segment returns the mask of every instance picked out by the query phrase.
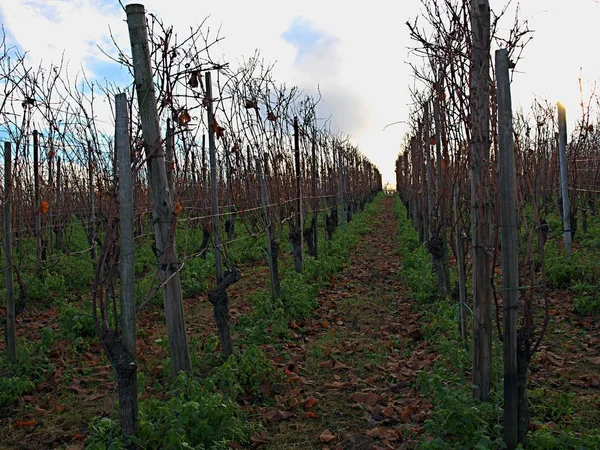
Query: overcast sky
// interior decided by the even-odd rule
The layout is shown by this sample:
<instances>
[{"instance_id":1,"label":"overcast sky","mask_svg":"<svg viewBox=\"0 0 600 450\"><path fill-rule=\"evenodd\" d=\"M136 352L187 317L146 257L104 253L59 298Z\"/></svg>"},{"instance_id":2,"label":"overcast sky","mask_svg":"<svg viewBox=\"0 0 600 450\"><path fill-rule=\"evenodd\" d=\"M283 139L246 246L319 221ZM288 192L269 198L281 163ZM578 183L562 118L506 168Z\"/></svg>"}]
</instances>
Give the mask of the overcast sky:
<instances>
[{"instance_id":1,"label":"overcast sky","mask_svg":"<svg viewBox=\"0 0 600 450\"><path fill-rule=\"evenodd\" d=\"M364 2L329 0L306 0L299 2L261 0L247 1L149 0L144 3L147 11L155 13L181 35L208 16L211 29L221 28L221 35L226 38L218 45L218 52L234 67L258 49L267 62L276 62L274 77L277 82L298 86L309 92L315 92L318 85L323 95L320 116L332 116L332 129L350 134L363 153L381 169L385 183L394 181L394 164L405 129L404 123L382 130L386 124L407 119L410 100L409 88L413 83L407 61L414 58L408 50L412 45L405 22L419 15L421 0L371 0ZM600 76L600 58L594 50L600 40L600 3L596 0L525 0L521 6L521 17L528 20L535 37L527 47L513 82L513 105L527 107L536 98L554 103L559 100L566 104L569 118L573 119L579 112L579 95L578 78L581 70L584 88L588 93ZM32 61L58 62L63 52L73 72L83 68L90 78L116 78L123 85L130 83L97 49L97 45L110 50L109 27L123 47L129 47L124 13L117 0L1 0L0 18L10 42L29 54ZM505 0L490 0L492 10L500 10ZM502 28L506 31L513 21L510 15Z\"/></svg>"}]
</instances>

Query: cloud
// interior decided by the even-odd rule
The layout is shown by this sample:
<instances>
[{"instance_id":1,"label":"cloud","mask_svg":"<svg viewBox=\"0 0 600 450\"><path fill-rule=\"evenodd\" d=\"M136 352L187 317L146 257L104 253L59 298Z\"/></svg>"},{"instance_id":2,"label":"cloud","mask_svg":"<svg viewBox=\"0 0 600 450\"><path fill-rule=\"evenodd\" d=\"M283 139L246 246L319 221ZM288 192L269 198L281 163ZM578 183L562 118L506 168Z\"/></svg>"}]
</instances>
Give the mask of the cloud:
<instances>
[{"instance_id":1,"label":"cloud","mask_svg":"<svg viewBox=\"0 0 600 450\"><path fill-rule=\"evenodd\" d=\"M214 57L230 62L233 67L259 49L266 63L276 62L273 74L276 81L300 87L315 94L319 85L323 98L320 111L323 116L332 115L332 124L352 136L363 152L380 167L387 182L394 179L394 162L405 126L401 124L381 131L387 123L408 119L409 87L413 82L409 68L404 62L410 59L407 48L413 46L404 23L419 14L421 0L352 2L337 0L309 0L284 4L274 0L200 2L196 0L145 0L146 10L159 16L182 37L194 26L210 16L207 23L213 34L219 29L224 39L211 50ZM600 11L600 5L590 0L578 2L577 10L560 0L530 0L521 4L521 12L536 32L518 65L513 84L513 105L528 107L536 95L553 101L562 100L568 105L568 118L579 115L577 77L582 66L584 84L600 76L599 64L590 52L590 42L598 42L600 30L594 22ZM116 0L1 0L0 14L10 38L30 54L31 61L59 61L64 51L73 73L83 67L90 76L114 76L112 65L95 46L113 49L108 33L110 27L123 51L129 48L125 14ZM514 16L511 9L500 26L506 34ZM124 86L130 82L122 73L118 79ZM491 4L496 9L503 3Z\"/></svg>"}]
</instances>

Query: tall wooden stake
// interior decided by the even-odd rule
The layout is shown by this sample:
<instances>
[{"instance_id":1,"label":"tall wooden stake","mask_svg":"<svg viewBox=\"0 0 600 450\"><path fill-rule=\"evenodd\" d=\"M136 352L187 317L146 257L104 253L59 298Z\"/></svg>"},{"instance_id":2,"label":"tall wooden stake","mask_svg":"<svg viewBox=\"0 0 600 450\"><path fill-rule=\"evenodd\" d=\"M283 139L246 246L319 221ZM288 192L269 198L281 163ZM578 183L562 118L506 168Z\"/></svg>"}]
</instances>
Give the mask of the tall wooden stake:
<instances>
[{"instance_id":1,"label":"tall wooden stake","mask_svg":"<svg viewBox=\"0 0 600 450\"><path fill-rule=\"evenodd\" d=\"M339 191L340 201L341 227L343 231L345 228L346 215L345 210L344 187L344 180L343 165L342 152L341 147L338 147L337 155L338 155L339 180Z\"/></svg>"},{"instance_id":2,"label":"tall wooden stake","mask_svg":"<svg viewBox=\"0 0 600 450\"><path fill-rule=\"evenodd\" d=\"M6 340L8 361L15 364L17 360L16 347L16 324L15 309L14 288L12 260L13 256L12 225L12 189L11 146L11 142L5 142L4 147L4 168L5 178L4 193L5 197L4 204L4 240L5 262L6 298L7 315L5 332Z\"/></svg>"},{"instance_id":3,"label":"tall wooden stake","mask_svg":"<svg viewBox=\"0 0 600 450\"><path fill-rule=\"evenodd\" d=\"M135 276L134 264L133 197L133 185L128 127L129 123L126 94L122 93L115 96L116 119L115 132L115 148L117 156L119 176L120 240L120 287L122 343L130 357L129 365L133 368L128 373L126 386L120 386L123 390L119 396L119 407L120 421L124 437L136 435L138 424L137 384L136 373L136 321L134 280Z\"/></svg>"},{"instance_id":4,"label":"tall wooden stake","mask_svg":"<svg viewBox=\"0 0 600 450\"><path fill-rule=\"evenodd\" d=\"M212 101L212 92L211 73L207 71L205 75L206 95L209 100L207 109L208 119L209 154L211 179L211 193L212 203L211 212L213 223L213 234L215 250L215 260L217 283L223 279L223 274L222 259L220 237L220 224L218 198L218 186L217 171L216 152L214 130L212 125L214 121L214 117Z\"/></svg>"},{"instance_id":5,"label":"tall wooden stake","mask_svg":"<svg viewBox=\"0 0 600 450\"><path fill-rule=\"evenodd\" d=\"M89 140L87 144L88 158L88 175L90 210L90 215L89 234L88 238L90 243L91 248L90 253L93 265L95 264L96 258L96 242L95 238L96 230L95 198L94 185L93 162L93 154L92 147Z\"/></svg>"},{"instance_id":6,"label":"tall wooden stake","mask_svg":"<svg viewBox=\"0 0 600 450\"><path fill-rule=\"evenodd\" d=\"M467 343L466 308L466 279L465 258L463 248L462 237L461 239L462 230L460 226L459 193L459 183L456 179L453 192L453 211L455 226L455 240L458 278L459 300L459 326L462 339L466 347Z\"/></svg>"},{"instance_id":7,"label":"tall wooden stake","mask_svg":"<svg viewBox=\"0 0 600 450\"><path fill-rule=\"evenodd\" d=\"M256 166L260 179L261 202L262 206L265 224L265 230L268 262L271 284L271 289L272 299L275 300L281 297L281 291L278 270L276 263L276 250L273 246L274 242L272 234L271 223L269 211L269 195L265 175L268 158L268 154L265 152L264 159L264 166L261 162L259 156L256 160Z\"/></svg>"},{"instance_id":8,"label":"tall wooden stake","mask_svg":"<svg viewBox=\"0 0 600 450\"><path fill-rule=\"evenodd\" d=\"M312 186L313 208L313 219L311 225L313 229L312 236L314 243L313 247L314 253L313 257L318 258L318 230L317 226L318 214L318 208L319 200L317 197L317 178L318 174L317 171L316 148L316 130L313 130L312 145L311 151L312 153L311 169L312 171Z\"/></svg>"},{"instance_id":9,"label":"tall wooden stake","mask_svg":"<svg viewBox=\"0 0 600 450\"><path fill-rule=\"evenodd\" d=\"M35 213L35 231L36 253L36 266L39 271L41 266L42 256L41 221L41 212L40 193L39 180L40 182L39 173L39 139L38 130L33 130L33 160L34 182L34 201L36 210Z\"/></svg>"},{"instance_id":10,"label":"tall wooden stake","mask_svg":"<svg viewBox=\"0 0 600 450\"><path fill-rule=\"evenodd\" d=\"M512 119L512 108L510 86L508 52L505 48L495 52L495 61L497 84L498 119L499 135L499 183L500 209L500 224L502 244L502 291L504 326L504 439L508 450L516 449L518 437L518 402L517 341L519 286L517 219L515 184L514 149Z\"/></svg>"},{"instance_id":11,"label":"tall wooden stake","mask_svg":"<svg viewBox=\"0 0 600 450\"><path fill-rule=\"evenodd\" d=\"M126 8L128 26L132 50L134 74L148 168L148 178L150 189L155 235L155 243L159 257L162 278L165 282L164 295L165 313L173 378L179 371L191 371L191 363L187 341L181 286L175 244L175 237L172 229L174 220L173 201L168 185L165 163L165 157L162 145L151 66L144 6L137 4L128 4Z\"/></svg>"},{"instance_id":12,"label":"tall wooden stake","mask_svg":"<svg viewBox=\"0 0 600 450\"><path fill-rule=\"evenodd\" d=\"M566 155L567 139L566 110L560 101L557 106L558 112L559 142L559 154L560 176L560 189L562 200L563 235L566 255L570 257L572 250L572 237L570 221L569 195L568 191L567 174L567 160Z\"/></svg>"},{"instance_id":13,"label":"tall wooden stake","mask_svg":"<svg viewBox=\"0 0 600 450\"><path fill-rule=\"evenodd\" d=\"M437 190L439 206L440 228L440 236L442 243L443 254L442 259L442 270L441 274L443 277L439 282L439 287L443 296L447 296L450 291L450 283L449 260L447 240L446 212L445 177L445 165L443 161L441 146L440 102L442 89L441 84L441 76L438 76L438 84L433 103L435 135L436 158L437 180L438 185Z\"/></svg>"},{"instance_id":14,"label":"tall wooden stake","mask_svg":"<svg viewBox=\"0 0 600 450\"><path fill-rule=\"evenodd\" d=\"M488 0L472 0L472 58L470 70L470 92L472 126L471 131L471 150L472 172L471 205L473 288L474 318L473 329L473 355L472 388L474 397L482 401L488 401L489 397L491 378L492 339L491 302L491 256L489 251L490 241L488 220L490 207L487 192L489 181L489 124L490 110L489 106L490 90L489 62L490 26L490 9Z\"/></svg>"},{"instance_id":15,"label":"tall wooden stake","mask_svg":"<svg viewBox=\"0 0 600 450\"><path fill-rule=\"evenodd\" d=\"M290 236L292 243L295 269L299 274L303 269L303 256L302 207L301 178L300 156L299 141L299 129L297 117L294 117L294 146L296 193L296 215L295 228L291 231Z\"/></svg>"}]
</instances>

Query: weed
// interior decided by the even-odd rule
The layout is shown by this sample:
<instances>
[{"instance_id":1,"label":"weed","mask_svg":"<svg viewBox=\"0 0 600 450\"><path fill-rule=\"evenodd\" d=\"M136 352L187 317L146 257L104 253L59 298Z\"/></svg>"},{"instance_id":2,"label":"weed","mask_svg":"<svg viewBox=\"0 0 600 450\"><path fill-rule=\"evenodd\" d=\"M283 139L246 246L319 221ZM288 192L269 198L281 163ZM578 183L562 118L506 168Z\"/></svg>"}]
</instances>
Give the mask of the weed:
<instances>
[{"instance_id":1,"label":"weed","mask_svg":"<svg viewBox=\"0 0 600 450\"><path fill-rule=\"evenodd\" d=\"M234 441L240 444L248 443L251 435L257 430L257 426L249 421L238 405L224 397L207 389L197 380L182 372L171 386L167 400L160 400L154 397L140 403L139 430L136 442L146 449L227 449L226 442ZM118 424L110 419L104 418L96 421L90 426L90 433L86 443L88 449L123 449Z\"/></svg>"}]
</instances>

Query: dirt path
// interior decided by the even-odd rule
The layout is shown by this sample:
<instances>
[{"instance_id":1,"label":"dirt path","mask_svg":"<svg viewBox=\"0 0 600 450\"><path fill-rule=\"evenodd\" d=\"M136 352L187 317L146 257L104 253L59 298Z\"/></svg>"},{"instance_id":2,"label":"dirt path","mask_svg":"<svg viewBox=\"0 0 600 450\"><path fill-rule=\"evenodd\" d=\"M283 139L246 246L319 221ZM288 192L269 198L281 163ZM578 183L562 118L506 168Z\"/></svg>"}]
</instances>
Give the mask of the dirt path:
<instances>
[{"instance_id":1,"label":"dirt path","mask_svg":"<svg viewBox=\"0 0 600 450\"><path fill-rule=\"evenodd\" d=\"M399 276L401 265L397 249L397 221L392 208L393 198L388 197L379 204L377 216L353 253L348 268L333 278L329 286L318 293L319 307L315 319L306 324L297 345L289 346L290 356L287 369L290 382L276 398L278 404L275 410L262 411L270 420L267 449L319 449L326 448L350 450L381 448L415 448L416 442L411 439L422 431L420 427L431 405L407 386L417 371L436 359L425 351L425 344L417 322L419 316L411 310L406 290Z\"/></svg>"}]
</instances>

